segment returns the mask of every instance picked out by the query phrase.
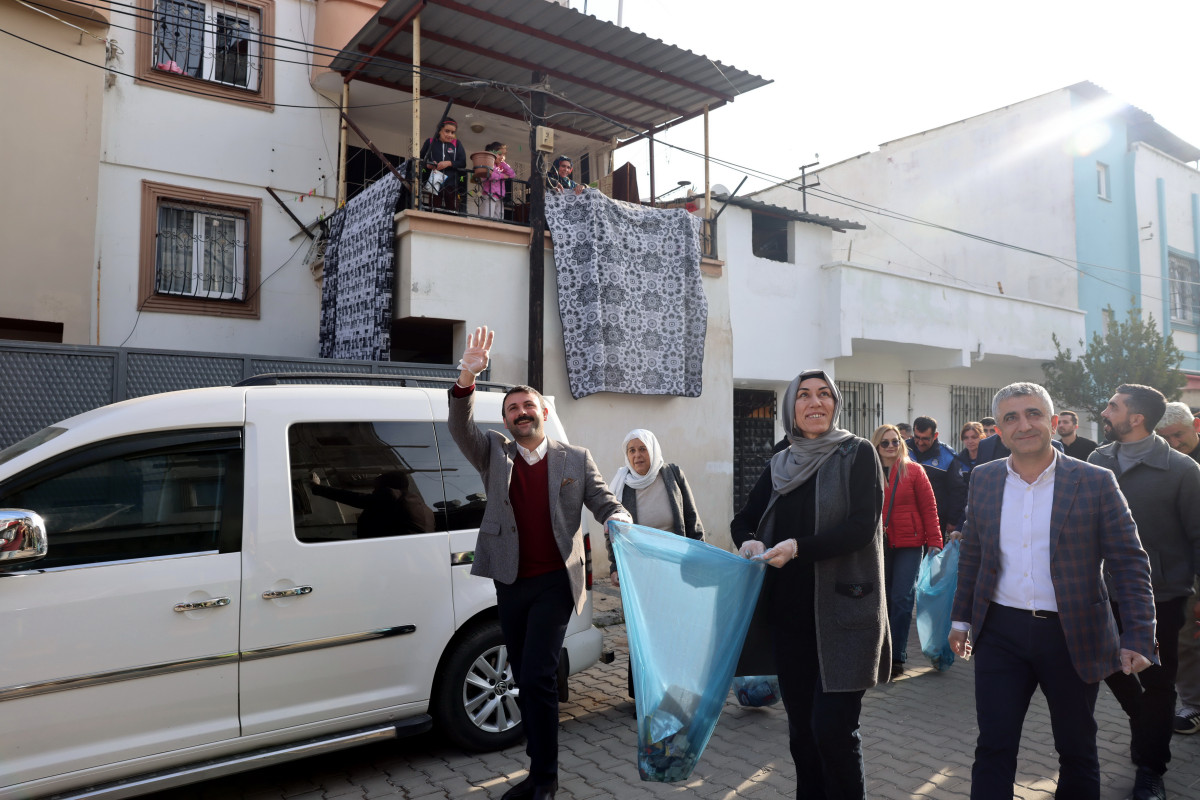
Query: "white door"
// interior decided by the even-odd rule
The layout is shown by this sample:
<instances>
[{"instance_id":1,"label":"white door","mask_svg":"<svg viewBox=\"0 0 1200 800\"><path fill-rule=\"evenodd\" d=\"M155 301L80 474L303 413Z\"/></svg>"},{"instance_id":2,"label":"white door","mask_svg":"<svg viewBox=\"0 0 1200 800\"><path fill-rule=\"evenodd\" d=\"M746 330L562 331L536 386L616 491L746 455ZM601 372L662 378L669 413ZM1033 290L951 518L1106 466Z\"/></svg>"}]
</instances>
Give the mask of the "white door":
<instances>
[{"instance_id":1,"label":"white door","mask_svg":"<svg viewBox=\"0 0 1200 800\"><path fill-rule=\"evenodd\" d=\"M63 456L0 484L0 508L29 508L44 516L48 533L49 555L23 571L0 575L0 787L238 736L237 664L242 486L242 455L238 430L149 435L119 440Z\"/></svg>"},{"instance_id":2,"label":"white door","mask_svg":"<svg viewBox=\"0 0 1200 800\"><path fill-rule=\"evenodd\" d=\"M454 631L449 546L443 523L445 509L438 456L428 401L422 392L367 389L347 401L346 389L274 387L247 392L247 460L260 482L245 516L254 547L245 550L242 616L241 720L246 734L406 707L412 712L427 703L438 659Z\"/></svg>"}]
</instances>

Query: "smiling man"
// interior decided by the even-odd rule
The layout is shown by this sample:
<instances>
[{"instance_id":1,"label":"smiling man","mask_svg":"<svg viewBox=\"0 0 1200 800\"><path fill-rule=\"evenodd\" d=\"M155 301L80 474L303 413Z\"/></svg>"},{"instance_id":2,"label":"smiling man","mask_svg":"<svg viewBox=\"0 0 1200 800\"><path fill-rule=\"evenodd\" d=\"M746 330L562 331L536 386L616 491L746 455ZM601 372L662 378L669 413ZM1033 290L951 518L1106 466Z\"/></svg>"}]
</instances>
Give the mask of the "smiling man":
<instances>
[{"instance_id":1,"label":"smiling man","mask_svg":"<svg viewBox=\"0 0 1200 800\"><path fill-rule=\"evenodd\" d=\"M1105 437L1111 442L1090 454L1088 461L1112 471L1128 501L1143 544L1150 556L1157 623L1160 663L1137 676L1115 673L1106 681L1129 718L1131 733L1131 758L1137 770L1132 800L1161 800L1167 796L1163 777L1171 757L1171 739L1174 725L1179 633L1184 624L1186 607L1200 563L1200 468L1194 460L1172 449L1164 439L1152 433L1167 409L1166 399L1156 388L1133 384L1121 384L1102 413Z\"/></svg>"},{"instance_id":2,"label":"smiling man","mask_svg":"<svg viewBox=\"0 0 1200 800\"><path fill-rule=\"evenodd\" d=\"M1008 800L1012 798L1022 726L1034 690L1040 687L1048 703L1060 767L1055 797L1098 799L1100 784L1094 711L1100 681L1117 670L1132 674L1148 667L1154 651L1154 614L1149 561L1140 544L1135 523L1111 473L1059 453L1050 443L1057 421L1048 392L1036 383L1015 383L1001 389L992 400L1000 436L1011 453L1008 457L979 465L972 471L949 642L959 656L966 656L974 640L976 709L979 732L972 771L971 800ZM1113 609L1095 600L1106 596L1101 565L1111 574L1110 588L1126 626L1118 638Z\"/></svg>"},{"instance_id":3,"label":"smiling man","mask_svg":"<svg viewBox=\"0 0 1200 800\"><path fill-rule=\"evenodd\" d=\"M519 694L518 701L526 731L529 777L506 791L501 800L551 800L558 787L558 700L557 677L560 653L571 614L584 606L586 558L579 518L585 505L599 521L632 519L609 490L588 450L548 439L543 428L550 410L541 394L530 386L515 386L503 399L503 420L512 440L495 431L483 432L473 421L475 377L486 368L495 334L480 326L468 338L457 381L449 391L449 429L458 447L483 478L488 499L478 536L471 574L494 579L500 621Z\"/></svg>"}]
</instances>

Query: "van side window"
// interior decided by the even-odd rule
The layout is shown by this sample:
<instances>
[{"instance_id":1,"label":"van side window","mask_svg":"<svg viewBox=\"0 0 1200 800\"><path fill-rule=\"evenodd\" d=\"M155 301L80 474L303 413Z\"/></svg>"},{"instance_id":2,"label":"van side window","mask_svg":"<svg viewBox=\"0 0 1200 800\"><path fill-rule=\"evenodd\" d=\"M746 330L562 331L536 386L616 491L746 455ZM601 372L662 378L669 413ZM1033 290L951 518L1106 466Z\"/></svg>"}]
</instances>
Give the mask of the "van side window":
<instances>
[{"instance_id":1,"label":"van side window","mask_svg":"<svg viewBox=\"0 0 1200 800\"><path fill-rule=\"evenodd\" d=\"M438 451L431 422L315 422L293 424L289 429L289 459L295 529L299 541L313 543L407 535L435 531L435 507L441 506L444 500Z\"/></svg>"},{"instance_id":2,"label":"van side window","mask_svg":"<svg viewBox=\"0 0 1200 800\"><path fill-rule=\"evenodd\" d=\"M36 570L189 554L235 552L240 549L243 478L243 462L240 435L236 430L201 433L174 433L117 440L70 454L11 479L0 490L0 507L30 509L42 515L47 527L48 555L36 563Z\"/></svg>"},{"instance_id":3,"label":"van side window","mask_svg":"<svg viewBox=\"0 0 1200 800\"><path fill-rule=\"evenodd\" d=\"M435 426L441 457L446 501L439 520L441 530L458 530L478 528L482 519L487 499L482 478L478 472L462 454L451 436L446 422L436 422ZM508 436L502 423L478 423L482 430L496 430Z\"/></svg>"}]
</instances>

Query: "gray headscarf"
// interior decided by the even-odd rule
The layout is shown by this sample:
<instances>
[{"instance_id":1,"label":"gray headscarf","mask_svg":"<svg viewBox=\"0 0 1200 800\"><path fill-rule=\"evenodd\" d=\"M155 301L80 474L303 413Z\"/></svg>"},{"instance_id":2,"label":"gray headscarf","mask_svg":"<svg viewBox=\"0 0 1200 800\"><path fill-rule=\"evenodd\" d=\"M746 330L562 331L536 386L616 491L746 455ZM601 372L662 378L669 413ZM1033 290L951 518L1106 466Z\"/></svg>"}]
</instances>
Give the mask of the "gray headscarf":
<instances>
[{"instance_id":1,"label":"gray headscarf","mask_svg":"<svg viewBox=\"0 0 1200 800\"><path fill-rule=\"evenodd\" d=\"M783 423L790 446L773 457L771 461L772 484L774 491L780 494L788 494L812 477L820 467L834 452L840 444L855 436L850 432L836 427L842 404L842 397L835 383L821 370L808 370L800 373L789 385L786 391L782 417ZM820 378L827 383L832 393L835 405L829 430L815 438L804 438L795 424L795 400L801 382L811 378Z\"/></svg>"}]
</instances>

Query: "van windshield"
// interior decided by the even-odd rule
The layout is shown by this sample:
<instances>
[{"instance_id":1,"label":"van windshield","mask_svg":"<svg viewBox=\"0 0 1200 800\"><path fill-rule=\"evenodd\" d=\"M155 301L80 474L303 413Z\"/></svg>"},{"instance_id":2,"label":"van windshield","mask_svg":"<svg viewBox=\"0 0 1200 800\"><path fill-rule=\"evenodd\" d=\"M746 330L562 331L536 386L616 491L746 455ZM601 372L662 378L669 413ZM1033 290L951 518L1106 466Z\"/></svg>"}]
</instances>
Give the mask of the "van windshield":
<instances>
[{"instance_id":1,"label":"van windshield","mask_svg":"<svg viewBox=\"0 0 1200 800\"><path fill-rule=\"evenodd\" d=\"M44 429L28 437L5 449L0 451L0 465L43 444L66 432L67 428L52 426Z\"/></svg>"}]
</instances>

